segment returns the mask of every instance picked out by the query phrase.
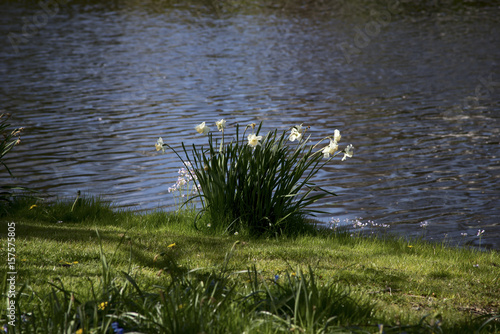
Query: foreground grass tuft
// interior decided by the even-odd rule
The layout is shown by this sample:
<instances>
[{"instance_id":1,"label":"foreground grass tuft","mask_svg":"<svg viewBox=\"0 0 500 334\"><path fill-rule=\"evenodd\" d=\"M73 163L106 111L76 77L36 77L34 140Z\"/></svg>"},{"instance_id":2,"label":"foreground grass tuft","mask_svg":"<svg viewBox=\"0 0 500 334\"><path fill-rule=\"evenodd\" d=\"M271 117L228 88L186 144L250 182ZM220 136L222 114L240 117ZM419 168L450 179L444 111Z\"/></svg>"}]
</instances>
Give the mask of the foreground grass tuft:
<instances>
[{"instance_id":1,"label":"foreground grass tuft","mask_svg":"<svg viewBox=\"0 0 500 334\"><path fill-rule=\"evenodd\" d=\"M277 333L294 331L310 333L497 333L500 329L499 315L500 285L500 257L498 252L452 248L445 245L414 241L409 246L408 241L390 237L365 237L343 232L319 231L296 237L251 238L242 234L217 236L204 233L193 227L194 212L173 213L153 212L141 214L115 210L98 199L80 198L76 205L74 200L49 204L27 198L17 200L0 219L2 240L7 233L7 223L16 222L16 327L7 327L9 333L202 333ZM6 306L7 284L3 278L2 303ZM7 323L6 312L3 308L0 315L0 327ZM2 242L0 255L7 259L7 246Z\"/></svg>"}]
</instances>

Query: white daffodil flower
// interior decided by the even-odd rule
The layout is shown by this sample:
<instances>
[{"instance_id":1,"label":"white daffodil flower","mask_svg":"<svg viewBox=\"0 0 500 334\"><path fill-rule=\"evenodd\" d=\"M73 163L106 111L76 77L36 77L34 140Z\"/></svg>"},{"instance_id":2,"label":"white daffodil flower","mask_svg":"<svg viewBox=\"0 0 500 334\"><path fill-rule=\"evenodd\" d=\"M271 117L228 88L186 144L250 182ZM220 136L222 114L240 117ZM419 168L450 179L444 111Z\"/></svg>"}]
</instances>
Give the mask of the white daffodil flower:
<instances>
[{"instance_id":1,"label":"white daffodil flower","mask_svg":"<svg viewBox=\"0 0 500 334\"><path fill-rule=\"evenodd\" d=\"M293 142L293 141L298 140L300 141L302 134L295 128L293 128L290 135L289 140Z\"/></svg>"},{"instance_id":2,"label":"white daffodil flower","mask_svg":"<svg viewBox=\"0 0 500 334\"><path fill-rule=\"evenodd\" d=\"M210 130L211 129L207 126L206 125L204 121L203 123L202 123L195 127L195 129L198 133L206 135Z\"/></svg>"},{"instance_id":3,"label":"white daffodil flower","mask_svg":"<svg viewBox=\"0 0 500 334\"><path fill-rule=\"evenodd\" d=\"M215 123L219 131L223 131L224 127L225 129L226 121L223 119L220 120Z\"/></svg>"},{"instance_id":4,"label":"white daffodil flower","mask_svg":"<svg viewBox=\"0 0 500 334\"><path fill-rule=\"evenodd\" d=\"M347 157L352 158L353 154L353 152L354 148L352 144L349 144L344 150L344 157L342 159L343 162Z\"/></svg>"},{"instance_id":5,"label":"white daffodil flower","mask_svg":"<svg viewBox=\"0 0 500 334\"><path fill-rule=\"evenodd\" d=\"M337 128L334 132L334 136L333 140L338 143L339 142L341 138L340 132Z\"/></svg>"},{"instance_id":6,"label":"white daffodil flower","mask_svg":"<svg viewBox=\"0 0 500 334\"><path fill-rule=\"evenodd\" d=\"M336 141L331 139L330 140L330 144L323 149L322 152L325 158L328 158L335 153L338 149L338 145Z\"/></svg>"},{"instance_id":7,"label":"white daffodil flower","mask_svg":"<svg viewBox=\"0 0 500 334\"><path fill-rule=\"evenodd\" d=\"M248 140L248 145L250 145L252 147L256 147L257 145L261 145L261 143L259 142L262 138L262 136L256 136L255 134L251 134L247 136Z\"/></svg>"},{"instance_id":8,"label":"white daffodil flower","mask_svg":"<svg viewBox=\"0 0 500 334\"><path fill-rule=\"evenodd\" d=\"M293 141L298 140L300 141L302 137L303 132L302 127L302 123L301 125L295 126L292 128L291 133L289 139L289 140L293 142Z\"/></svg>"},{"instance_id":9,"label":"white daffodil flower","mask_svg":"<svg viewBox=\"0 0 500 334\"><path fill-rule=\"evenodd\" d=\"M164 153L165 151L164 146L163 148L164 143L161 137L159 137L155 145L157 151L162 150Z\"/></svg>"}]
</instances>

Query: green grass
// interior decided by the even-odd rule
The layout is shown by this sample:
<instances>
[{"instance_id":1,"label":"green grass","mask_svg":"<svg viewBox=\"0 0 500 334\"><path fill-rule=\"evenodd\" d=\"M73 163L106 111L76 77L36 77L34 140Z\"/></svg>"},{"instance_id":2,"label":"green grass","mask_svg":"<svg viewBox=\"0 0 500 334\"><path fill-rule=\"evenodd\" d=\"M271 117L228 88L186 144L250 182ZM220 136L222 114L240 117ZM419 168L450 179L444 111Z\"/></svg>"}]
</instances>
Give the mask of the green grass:
<instances>
[{"instance_id":1,"label":"green grass","mask_svg":"<svg viewBox=\"0 0 500 334\"><path fill-rule=\"evenodd\" d=\"M113 333L111 326L114 321L127 332L156 333L279 333L293 330L309 333L379 333L383 324L383 333L498 333L500 329L500 254L496 251L457 248L415 240L411 242L393 237L365 237L337 231L311 231L306 235L294 237L252 238L242 233L221 235L208 234L193 227L194 212L171 213L165 212L135 213L127 211L116 211L98 199L80 198L73 208L74 201L46 204L30 199L19 198L0 219L2 240L0 256L7 263L7 223L15 222L17 305L15 328L9 328L9 332L74 333L80 328L85 333ZM0 314L0 326L7 322L6 311L3 307ZM4 278L2 305L6 305L6 286Z\"/></svg>"}]
</instances>

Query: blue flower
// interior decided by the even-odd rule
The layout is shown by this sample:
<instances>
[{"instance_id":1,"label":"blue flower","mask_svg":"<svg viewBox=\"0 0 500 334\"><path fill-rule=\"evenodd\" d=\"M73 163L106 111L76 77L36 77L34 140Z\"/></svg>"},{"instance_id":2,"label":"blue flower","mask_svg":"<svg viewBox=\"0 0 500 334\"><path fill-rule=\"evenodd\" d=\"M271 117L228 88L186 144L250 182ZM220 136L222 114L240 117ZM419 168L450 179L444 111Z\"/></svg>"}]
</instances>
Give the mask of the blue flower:
<instances>
[{"instance_id":1,"label":"blue flower","mask_svg":"<svg viewBox=\"0 0 500 334\"><path fill-rule=\"evenodd\" d=\"M277 273L274 277L274 281L276 282L280 277Z\"/></svg>"},{"instance_id":2,"label":"blue flower","mask_svg":"<svg viewBox=\"0 0 500 334\"><path fill-rule=\"evenodd\" d=\"M115 333L120 334L124 334L124 329L119 327L119 326L118 322L113 322L111 325Z\"/></svg>"}]
</instances>

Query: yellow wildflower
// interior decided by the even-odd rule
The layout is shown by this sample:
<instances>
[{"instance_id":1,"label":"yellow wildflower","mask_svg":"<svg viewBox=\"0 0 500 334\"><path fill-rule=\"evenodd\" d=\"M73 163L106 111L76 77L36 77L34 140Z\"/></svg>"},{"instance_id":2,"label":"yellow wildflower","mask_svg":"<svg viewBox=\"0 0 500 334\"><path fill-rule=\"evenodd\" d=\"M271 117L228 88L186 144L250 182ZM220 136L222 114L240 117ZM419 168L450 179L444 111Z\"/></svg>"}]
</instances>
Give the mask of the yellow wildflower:
<instances>
[{"instance_id":1,"label":"yellow wildflower","mask_svg":"<svg viewBox=\"0 0 500 334\"><path fill-rule=\"evenodd\" d=\"M99 310L103 310L108 306L108 302L103 302L99 304L98 307Z\"/></svg>"}]
</instances>

